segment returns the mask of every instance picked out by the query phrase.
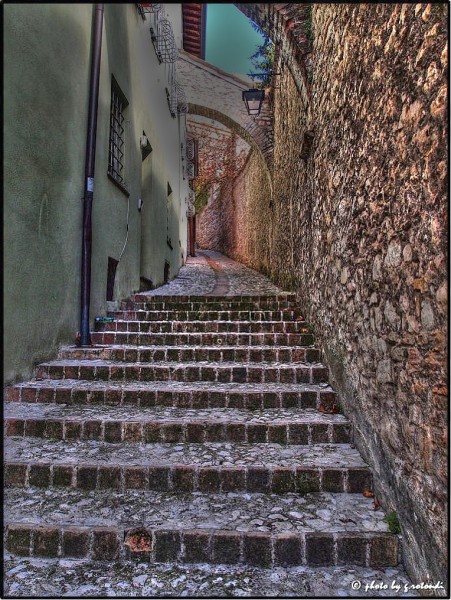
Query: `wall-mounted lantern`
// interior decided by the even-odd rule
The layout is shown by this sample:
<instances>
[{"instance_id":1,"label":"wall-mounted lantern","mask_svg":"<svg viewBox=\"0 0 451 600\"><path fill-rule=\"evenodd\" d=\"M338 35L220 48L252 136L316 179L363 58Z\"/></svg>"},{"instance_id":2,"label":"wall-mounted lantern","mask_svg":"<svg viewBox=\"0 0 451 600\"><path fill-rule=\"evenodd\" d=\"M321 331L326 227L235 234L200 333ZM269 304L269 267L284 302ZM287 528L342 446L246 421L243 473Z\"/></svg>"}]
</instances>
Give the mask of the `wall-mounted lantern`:
<instances>
[{"instance_id":1,"label":"wall-mounted lantern","mask_svg":"<svg viewBox=\"0 0 451 600\"><path fill-rule=\"evenodd\" d=\"M249 115L254 117L260 114L261 109L265 96L264 90L256 89L250 89L242 92L242 98L245 103L246 108Z\"/></svg>"}]
</instances>

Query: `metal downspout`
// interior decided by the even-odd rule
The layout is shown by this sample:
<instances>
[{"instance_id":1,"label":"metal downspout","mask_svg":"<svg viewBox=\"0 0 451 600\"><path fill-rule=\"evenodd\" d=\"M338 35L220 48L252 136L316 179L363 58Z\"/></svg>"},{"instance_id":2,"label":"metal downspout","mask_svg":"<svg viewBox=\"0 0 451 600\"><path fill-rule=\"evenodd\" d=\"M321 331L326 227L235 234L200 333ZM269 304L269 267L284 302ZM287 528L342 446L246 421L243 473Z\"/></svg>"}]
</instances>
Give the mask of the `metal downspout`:
<instances>
[{"instance_id":1,"label":"metal downspout","mask_svg":"<svg viewBox=\"0 0 451 600\"><path fill-rule=\"evenodd\" d=\"M93 48L92 52L87 133L85 167L83 215L82 252L81 281L81 313L80 336L80 346L91 346L89 315L91 288L92 223L92 207L94 183L96 140L99 83L104 4L96 4L95 14Z\"/></svg>"}]
</instances>

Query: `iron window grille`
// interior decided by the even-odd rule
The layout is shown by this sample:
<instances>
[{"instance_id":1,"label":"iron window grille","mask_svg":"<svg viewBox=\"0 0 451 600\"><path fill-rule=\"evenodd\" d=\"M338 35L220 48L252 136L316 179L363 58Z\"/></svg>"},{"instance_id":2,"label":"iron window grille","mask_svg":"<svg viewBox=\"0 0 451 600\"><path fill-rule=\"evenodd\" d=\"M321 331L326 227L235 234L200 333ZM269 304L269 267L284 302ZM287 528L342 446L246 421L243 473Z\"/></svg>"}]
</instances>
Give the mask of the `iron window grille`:
<instances>
[{"instance_id":1,"label":"iron window grille","mask_svg":"<svg viewBox=\"0 0 451 600\"><path fill-rule=\"evenodd\" d=\"M128 104L128 102L116 82L112 77L111 96L110 119L109 152L108 165L108 174L118 183L123 187L125 184L124 162L125 148L125 121L124 112Z\"/></svg>"}]
</instances>

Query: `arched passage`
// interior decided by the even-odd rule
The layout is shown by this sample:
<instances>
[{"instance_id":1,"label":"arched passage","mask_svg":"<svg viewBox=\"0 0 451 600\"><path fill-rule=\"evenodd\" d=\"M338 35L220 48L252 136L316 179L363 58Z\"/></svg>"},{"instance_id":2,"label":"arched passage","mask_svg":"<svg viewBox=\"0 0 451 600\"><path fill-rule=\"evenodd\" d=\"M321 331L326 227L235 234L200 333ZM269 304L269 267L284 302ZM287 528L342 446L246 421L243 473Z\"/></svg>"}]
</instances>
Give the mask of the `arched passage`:
<instances>
[{"instance_id":1,"label":"arched passage","mask_svg":"<svg viewBox=\"0 0 451 600\"><path fill-rule=\"evenodd\" d=\"M205 116L216 120L224 125L241 137L255 150L262 154L269 170L272 164L273 139L271 114L267 106L263 109L260 118L252 118L247 114L242 98L242 92L249 89L249 83L183 51L180 51L177 66L177 77L185 92L189 107L189 113Z\"/></svg>"}]
</instances>

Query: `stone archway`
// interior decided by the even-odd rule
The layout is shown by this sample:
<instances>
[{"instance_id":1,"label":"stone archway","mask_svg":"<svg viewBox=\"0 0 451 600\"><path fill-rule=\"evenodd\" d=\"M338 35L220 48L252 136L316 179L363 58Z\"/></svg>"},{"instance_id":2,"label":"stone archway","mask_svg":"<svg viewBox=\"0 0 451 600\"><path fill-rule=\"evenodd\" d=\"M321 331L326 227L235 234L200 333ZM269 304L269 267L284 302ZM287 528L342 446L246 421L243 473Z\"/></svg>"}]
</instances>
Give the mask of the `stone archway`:
<instances>
[{"instance_id":1,"label":"stone archway","mask_svg":"<svg viewBox=\"0 0 451 600\"><path fill-rule=\"evenodd\" d=\"M268 167L268 174L272 165L273 141L272 118L270 109L266 102L259 118L250 117L246 112L242 98L242 92L250 88L251 82L228 73L214 66L183 51L179 51L179 58L177 64L177 77L185 92L187 98L189 114L194 114L214 119L227 127L241 137L256 151L261 153Z\"/></svg>"}]
</instances>

